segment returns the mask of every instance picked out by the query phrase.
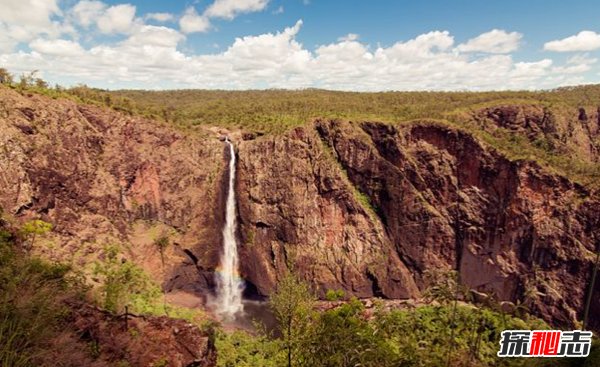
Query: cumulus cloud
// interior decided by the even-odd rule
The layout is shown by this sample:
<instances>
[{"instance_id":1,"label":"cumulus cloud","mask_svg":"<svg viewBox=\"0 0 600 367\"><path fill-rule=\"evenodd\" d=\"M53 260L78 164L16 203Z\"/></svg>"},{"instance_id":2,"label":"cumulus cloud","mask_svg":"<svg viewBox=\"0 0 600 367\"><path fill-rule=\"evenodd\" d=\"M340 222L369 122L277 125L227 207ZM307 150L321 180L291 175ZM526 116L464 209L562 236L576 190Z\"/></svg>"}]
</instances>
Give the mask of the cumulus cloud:
<instances>
[{"instance_id":1,"label":"cumulus cloud","mask_svg":"<svg viewBox=\"0 0 600 367\"><path fill-rule=\"evenodd\" d=\"M358 34L350 33L346 35L338 38L339 43L340 42L349 41L357 41L360 37Z\"/></svg>"},{"instance_id":2,"label":"cumulus cloud","mask_svg":"<svg viewBox=\"0 0 600 367\"><path fill-rule=\"evenodd\" d=\"M592 70L592 65L596 63L598 59L590 57L589 54L577 54L567 59L567 66L558 66L554 68L555 73L568 74L577 74L586 72Z\"/></svg>"},{"instance_id":3,"label":"cumulus cloud","mask_svg":"<svg viewBox=\"0 0 600 367\"><path fill-rule=\"evenodd\" d=\"M236 17L237 15L245 13L261 11L266 7L271 0L214 0L216 1L207 8L204 14L206 17L213 18L221 18L232 19Z\"/></svg>"},{"instance_id":4,"label":"cumulus cloud","mask_svg":"<svg viewBox=\"0 0 600 367\"><path fill-rule=\"evenodd\" d=\"M584 54L578 54L571 57L567 60L567 63L572 64L587 64L589 65L594 64L599 60L596 58L590 57L590 55L586 53Z\"/></svg>"},{"instance_id":5,"label":"cumulus cloud","mask_svg":"<svg viewBox=\"0 0 600 367\"><path fill-rule=\"evenodd\" d=\"M98 31L105 34L130 34L136 25L140 25L141 21L136 18L136 6L129 4L121 4L113 6L109 6L103 2L92 0L81 0L67 12L67 22L70 22L85 29L89 29L93 25L97 26Z\"/></svg>"},{"instance_id":6,"label":"cumulus cloud","mask_svg":"<svg viewBox=\"0 0 600 367\"><path fill-rule=\"evenodd\" d=\"M0 42L0 50L6 51L10 51L19 43L24 42L28 42L40 35L46 35L50 37L57 37L63 32L61 24L53 19L53 18L62 14L56 0L24 0L20 1L6 0L0 0Z\"/></svg>"},{"instance_id":7,"label":"cumulus cloud","mask_svg":"<svg viewBox=\"0 0 600 367\"><path fill-rule=\"evenodd\" d=\"M562 39L548 42L544 44L544 49L548 51L563 52L586 51L592 51L600 49L600 35L592 31L581 31L579 34Z\"/></svg>"},{"instance_id":8,"label":"cumulus cloud","mask_svg":"<svg viewBox=\"0 0 600 367\"><path fill-rule=\"evenodd\" d=\"M211 25L209 20L207 17L199 15L196 10L192 7L188 7L185 12L184 16L180 20L179 24L182 32L187 34L201 32L205 32L209 30Z\"/></svg>"},{"instance_id":9,"label":"cumulus cloud","mask_svg":"<svg viewBox=\"0 0 600 367\"><path fill-rule=\"evenodd\" d=\"M145 25L138 28L123 44L137 45L154 46L170 48L176 48L179 42L185 38L182 34L175 30L167 27Z\"/></svg>"},{"instance_id":10,"label":"cumulus cloud","mask_svg":"<svg viewBox=\"0 0 600 367\"><path fill-rule=\"evenodd\" d=\"M160 22L166 22L171 21L175 18L172 14L168 13L151 13L146 15L146 19L150 20L154 20Z\"/></svg>"},{"instance_id":11,"label":"cumulus cloud","mask_svg":"<svg viewBox=\"0 0 600 367\"><path fill-rule=\"evenodd\" d=\"M222 18L231 20L241 14L260 11L265 9L268 4L271 0L215 0L211 5L206 8L202 14L198 14L195 8L190 6L186 10L184 15L180 20L180 28L182 32L187 34L192 33L207 32L211 27L210 19L215 18ZM283 12L283 7L282 6L275 12L278 14Z\"/></svg>"},{"instance_id":12,"label":"cumulus cloud","mask_svg":"<svg viewBox=\"0 0 600 367\"><path fill-rule=\"evenodd\" d=\"M504 30L494 29L494 30L480 35L467 41L467 42L456 47L459 52L476 52L501 54L514 52L519 48L523 35L517 32L513 32L509 33Z\"/></svg>"},{"instance_id":13,"label":"cumulus cloud","mask_svg":"<svg viewBox=\"0 0 600 367\"><path fill-rule=\"evenodd\" d=\"M103 44L86 50L74 41L58 40L36 40L30 43L31 52L0 54L0 64L15 72L38 69L46 71L47 76L69 75L78 81L105 88L112 86L142 88L214 88L237 89L260 88L295 88L316 87L341 90L477 90L549 88L581 80L578 74L597 61L584 54L573 56L564 67L548 59L525 62L515 62L510 54L475 54L458 51L451 34L446 31L432 31L387 47L372 48L352 37L321 46L311 51L302 45L296 38L302 27L302 20L280 32L238 38L222 52L200 55L187 54L177 49L185 35L169 27L144 25L135 25L126 40L113 44Z\"/></svg>"},{"instance_id":14,"label":"cumulus cloud","mask_svg":"<svg viewBox=\"0 0 600 367\"><path fill-rule=\"evenodd\" d=\"M30 48L35 51L41 54L52 56L59 56L72 57L84 54L85 51L82 46L77 43L73 41L60 39L53 40L37 39L29 44Z\"/></svg>"},{"instance_id":15,"label":"cumulus cloud","mask_svg":"<svg viewBox=\"0 0 600 367\"><path fill-rule=\"evenodd\" d=\"M136 16L136 6L129 4L109 5L99 0L81 0L65 11L58 8L58 0L23 0L19 2L0 0L0 65L16 73L43 70L51 82L62 82L66 79L105 88L113 86L136 88L223 88L227 89L315 87L342 90L478 90L546 88L583 81L582 74L591 71L598 60L586 53L575 54L560 65L549 59L515 62L512 53L518 49L523 37L520 33L495 29L457 45L449 31L435 30L383 47L374 47L361 41L359 35L351 33L316 48L307 48L297 39L303 25L301 20L283 31L236 38L232 44L207 54L196 54L191 50L181 51L180 47L187 34L209 31L213 19L232 19L241 14L264 10L270 0L214 0L201 14L190 5L179 20L179 29L157 24L176 20L171 13L154 13ZM544 49L556 51L582 51L600 49L600 34L584 31L575 36L547 43ZM99 34L118 34L123 37L103 37L93 40ZM22 45L18 52L13 51L18 45Z\"/></svg>"},{"instance_id":16,"label":"cumulus cloud","mask_svg":"<svg viewBox=\"0 0 600 367\"><path fill-rule=\"evenodd\" d=\"M128 33L131 31L134 21L136 11L136 7L130 4L120 4L122 5L111 6L98 18L97 23L98 28L101 32L109 34L112 33Z\"/></svg>"},{"instance_id":17,"label":"cumulus cloud","mask_svg":"<svg viewBox=\"0 0 600 367\"><path fill-rule=\"evenodd\" d=\"M0 7L2 10L0 13L0 22L15 27L22 26L22 33L29 35L33 34L46 33L53 28L52 17L61 13L56 0L24 0L20 1L6 0L0 0Z\"/></svg>"},{"instance_id":18,"label":"cumulus cloud","mask_svg":"<svg viewBox=\"0 0 600 367\"><path fill-rule=\"evenodd\" d=\"M90 1L84 0L77 3L70 11L70 15L74 18L75 22L84 27L84 28L88 28L97 21L107 7L107 5L100 1Z\"/></svg>"}]
</instances>

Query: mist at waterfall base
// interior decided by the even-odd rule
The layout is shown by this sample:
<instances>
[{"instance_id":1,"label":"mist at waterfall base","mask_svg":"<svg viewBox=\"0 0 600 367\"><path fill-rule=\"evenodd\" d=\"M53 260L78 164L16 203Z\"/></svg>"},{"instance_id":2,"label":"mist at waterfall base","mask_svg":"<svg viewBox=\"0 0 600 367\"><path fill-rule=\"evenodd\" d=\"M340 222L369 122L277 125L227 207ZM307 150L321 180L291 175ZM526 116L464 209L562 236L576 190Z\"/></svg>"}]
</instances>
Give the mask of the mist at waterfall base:
<instances>
[{"instance_id":1,"label":"mist at waterfall base","mask_svg":"<svg viewBox=\"0 0 600 367\"><path fill-rule=\"evenodd\" d=\"M209 298L207 304L221 320L225 324L249 330L254 330L254 321L262 322L269 330L275 326L273 317L265 301L243 300L244 281L239 274L239 256L238 258L236 231L237 227L235 186L236 170L236 157L233 144L226 137L225 141L228 145L230 154L228 187L226 204L225 223L223 230L223 252L220 261L220 265L215 273L216 295Z\"/></svg>"}]
</instances>

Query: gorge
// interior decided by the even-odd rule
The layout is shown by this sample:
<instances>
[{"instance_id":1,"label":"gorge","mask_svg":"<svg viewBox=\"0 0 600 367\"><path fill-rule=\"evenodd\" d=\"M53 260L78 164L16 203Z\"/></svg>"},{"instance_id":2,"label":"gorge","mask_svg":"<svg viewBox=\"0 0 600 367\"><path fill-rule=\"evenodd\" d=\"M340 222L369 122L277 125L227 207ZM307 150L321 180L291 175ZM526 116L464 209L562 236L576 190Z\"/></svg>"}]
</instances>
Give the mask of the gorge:
<instances>
[{"instance_id":1,"label":"gorge","mask_svg":"<svg viewBox=\"0 0 600 367\"><path fill-rule=\"evenodd\" d=\"M242 296L265 300L286 272L291 258L300 277L311 284L322 299L328 290L339 290L362 299L422 300L432 272L457 271L463 284L480 300L498 302L510 308L526 302L532 313L554 326L572 328L582 319L598 244L600 203L597 188L535 157L543 141L556 152L554 159L576 156L584 168L599 164L600 116L596 105L569 106L554 110L540 102L513 104L502 100L458 113L461 120L420 119L394 123L338 118L316 118L278 133L227 126L182 126L81 102L35 94L24 95L0 86L0 146L0 202L7 220L17 224L38 218L55 226L32 251L52 261L65 262L87 274L89 282L94 285L93 263L106 260L106 245L119 245L125 259L139 265L158 284L172 305L204 309L210 294L215 293L215 308L223 319L233 319L243 311ZM590 326L600 328L600 282L591 292ZM526 158L507 148L512 139L528 149ZM159 237L166 237L170 245L164 248L164 263L155 243Z\"/></svg>"}]
</instances>

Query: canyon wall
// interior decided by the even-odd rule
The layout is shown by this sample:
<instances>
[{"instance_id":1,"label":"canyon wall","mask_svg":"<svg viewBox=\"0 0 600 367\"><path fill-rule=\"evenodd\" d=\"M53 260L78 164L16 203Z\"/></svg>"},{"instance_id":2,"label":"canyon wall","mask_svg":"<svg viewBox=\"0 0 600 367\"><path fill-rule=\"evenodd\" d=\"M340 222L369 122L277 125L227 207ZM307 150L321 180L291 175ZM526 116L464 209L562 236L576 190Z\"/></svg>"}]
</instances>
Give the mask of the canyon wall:
<instances>
[{"instance_id":1,"label":"canyon wall","mask_svg":"<svg viewBox=\"0 0 600 367\"><path fill-rule=\"evenodd\" d=\"M53 100L39 95L23 96L6 88L0 88L0 198L0 204L7 215L17 222L38 218L53 224L54 228L49 238L37 241L35 251L55 260L65 261L84 268L103 256L103 247L120 244L126 257L140 264L168 290L180 290L195 294L207 291L210 287L214 265L218 261L223 217L224 146L218 139L208 139L203 131L183 131L155 122L65 100ZM166 266L163 272L159 253L154 243L159 236L167 236L171 245L165 250Z\"/></svg>"},{"instance_id":2,"label":"canyon wall","mask_svg":"<svg viewBox=\"0 0 600 367\"><path fill-rule=\"evenodd\" d=\"M241 274L248 281L247 296L266 297L275 283L292 266L322 293L335 288L360 297L420 298L428 271L458 269L462 283L480 292L516 303L528 299L534 312L557 325L572 325L581 318L600 227L598 195L529 160L511 160L473 137L473 135L438 122L422 121L404 125L318 120L280 135L231 134L238 153L238 198ZM84 265L102 257L102 247L115 241L125 245L127 256L141 264L172 294L206 295L212 289L212 273L218 264L229 156L218 130L183 129L64 100L22 95L0 87L0 204L15 223L36 217L54 224L56 230L34 250L56 259ZM514 127L535 142L556 128L556 145L577 150L590 162L598 160L593 140L598 136L597 113L574 110L570 120L567 116L552 120L542 110L522 111L521 107L507 106L477 112L472 122L492 131L496 128ZM165 269L153 241L160 235L167 235L173 245L167 249ZM596 289L593 304L600 304L600 281ZM578 139L573 145L568 140L569 130ZM539 123L533 124L537 111L542 114ZM591 311L598 321L598 306Z\"/></svg>"}]
</instances>

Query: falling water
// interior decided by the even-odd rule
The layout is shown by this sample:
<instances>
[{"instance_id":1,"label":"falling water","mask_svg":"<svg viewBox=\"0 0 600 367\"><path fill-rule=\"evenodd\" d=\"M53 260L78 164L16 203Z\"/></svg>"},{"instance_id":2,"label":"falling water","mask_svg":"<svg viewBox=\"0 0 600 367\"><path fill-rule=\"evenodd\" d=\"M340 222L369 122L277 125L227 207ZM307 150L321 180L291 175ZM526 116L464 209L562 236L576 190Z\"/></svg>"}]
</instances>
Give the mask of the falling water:
<instances>
[{"instance_id":1,"label":"falling water","mask_svg":"<svg viewBox=\"0 0 600 367\"><path fill-rule=\"evenodd\" d=\"M217 287L217 297L216 301L217 311L225 320L232 320L243 312L242 295L244 284L238 273L238 258L236 234L237 225L236 220L235 175L235 170L236 158L233 144L226 138L226 142L229 146L230 151L229 174L229 181L226 208L226 221L223 230L224 247L219 270L216 277Z\"/></svg>"}]
</instances>

